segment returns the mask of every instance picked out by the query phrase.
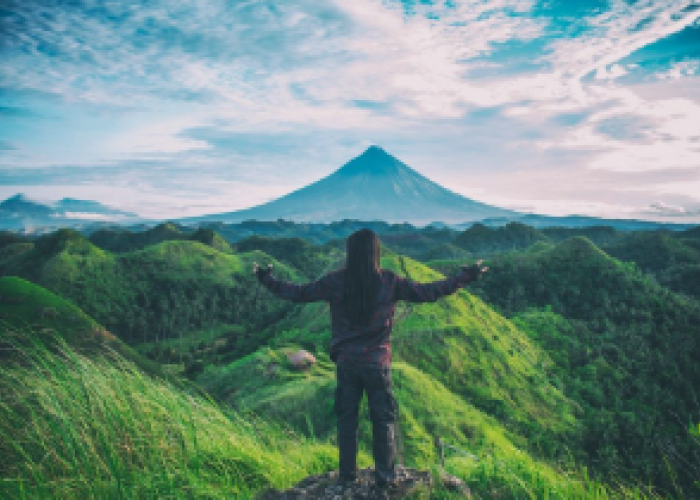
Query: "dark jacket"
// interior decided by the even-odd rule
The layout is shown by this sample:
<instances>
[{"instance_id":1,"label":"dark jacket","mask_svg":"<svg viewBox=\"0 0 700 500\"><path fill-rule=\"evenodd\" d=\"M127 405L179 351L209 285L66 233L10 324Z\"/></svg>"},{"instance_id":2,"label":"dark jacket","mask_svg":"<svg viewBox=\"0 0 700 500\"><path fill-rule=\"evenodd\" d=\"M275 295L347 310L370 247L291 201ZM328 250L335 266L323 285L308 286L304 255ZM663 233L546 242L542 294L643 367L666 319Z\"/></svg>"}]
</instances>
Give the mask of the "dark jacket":
<instances>
[{"instance_id":1,"label":"dark jacket","mask_svg":"<svg viewBox=\"0 0 700 500\"><path fill-rule=\"evenodd\" d=\"M277 279L268 272L259 272L258 277L261 283L278 297L296 302L306 302L323 301L329 302L331 311L332 335L330 354L332 360L339 364L348 362L373 364L382 366L389 365L391 361L391 349L390 338L393 325L396 301L402 300L412 302L433 302L444 296L452 294L464 285L478 277L478 272L473 267L464 269L457 275L447 279L430 283L419 283L403 278L388 270L381 270L381 285L377 300L376 309L371 318L368 325L361 327L352 324L341 302L344 286L344 270L332 272L315 281L301 285L285 282Z\"/></svg>"}]
</instances>

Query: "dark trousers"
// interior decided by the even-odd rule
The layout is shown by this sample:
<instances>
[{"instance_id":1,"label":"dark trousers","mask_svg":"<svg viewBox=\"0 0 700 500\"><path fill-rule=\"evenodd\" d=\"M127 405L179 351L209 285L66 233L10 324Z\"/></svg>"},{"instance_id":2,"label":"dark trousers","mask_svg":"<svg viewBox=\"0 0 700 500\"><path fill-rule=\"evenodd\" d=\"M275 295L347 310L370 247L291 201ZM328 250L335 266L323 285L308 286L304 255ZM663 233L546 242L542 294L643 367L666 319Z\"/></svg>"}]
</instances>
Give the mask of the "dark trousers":
<instances>
[{"instance_id":1,"label":"dark trousers","mask_svg":"<svg viewBox=\"0 0 700 500\"><path fill-rule=\"evenodd\" d=\"M337 366L337 385L335 397L335 409L337 417L337 438L339 451L340 473L340 480L353 480L357 475L358 427L358 417L360 401L365 390L367 393L373 432L373 453L375 464L375 476L378 484L385 484L393 482L395 478L395 430L397 415L397 405L392 389L391 368L368 365L344 363Z\"/></svg>"}]
</instances>

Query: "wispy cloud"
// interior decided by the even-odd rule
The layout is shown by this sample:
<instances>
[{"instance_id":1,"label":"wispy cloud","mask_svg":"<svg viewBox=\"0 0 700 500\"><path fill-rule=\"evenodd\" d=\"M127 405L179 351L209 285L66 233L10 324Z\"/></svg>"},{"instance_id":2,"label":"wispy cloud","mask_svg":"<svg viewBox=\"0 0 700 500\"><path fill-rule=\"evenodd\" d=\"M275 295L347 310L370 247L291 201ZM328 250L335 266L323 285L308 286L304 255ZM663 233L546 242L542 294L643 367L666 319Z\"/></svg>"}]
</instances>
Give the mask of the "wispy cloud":
<instances>
[{"instance_id":1,"label":"wispy cloud","mask_svg":"<svg viewBox=\"0 0 700 500\"><path fill-rule=\"evenodd\" d=\"M437 0L429 3L388 0L289 1L155 0L147 2L78 2L15 2L3 14L0 110L6 125L0 125L0 174L17 185L29 178L62 185L107 182L117 186L135 186L153 200L159 184L186 198L188 175L229 201L226 192L238 191L235 204L252 203L281 193L329 172L370 142L381 142L431 176L468 193L474 174L488 171L490 191L501 189L500 198L557 211L573 195L563 179L554 190L544 190L533 182L525 193L509 182L518 171L540 180L566 166L567 176L580 184L605 175L618 180L641 172L696 171L699 165L700 94L659 91L697 77L698 66L685 47L681 61L666 57L661 67L635 61L634 55L697 25L700 13L692 0L674 0L537 2L533 0ZM662 196L693 196L681 182L665 182L662 194L658 176L630 180L639 189L627 208L642 211ZM618 191L599 185L571 203L597 211L604 205L619 214ZM41 123L35 118L49 109L54 119ZM644 95L641 83L658 85ZM292 167L299 172L293 179L287 175ZM17 168L29 171L13 176Z\"/></svg>"}]
</instances>

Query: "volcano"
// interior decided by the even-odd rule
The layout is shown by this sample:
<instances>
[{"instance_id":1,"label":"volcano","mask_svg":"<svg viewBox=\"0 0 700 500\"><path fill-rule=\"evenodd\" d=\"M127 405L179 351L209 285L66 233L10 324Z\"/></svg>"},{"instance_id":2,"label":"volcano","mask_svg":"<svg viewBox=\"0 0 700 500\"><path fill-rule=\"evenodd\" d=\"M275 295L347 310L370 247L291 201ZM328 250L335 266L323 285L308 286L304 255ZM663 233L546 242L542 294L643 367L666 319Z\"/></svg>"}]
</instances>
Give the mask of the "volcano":
<instances>
[{"instance_id":1,"label":"volcano","mask_svg":"<svg viewBox=\"0 0 700 500\"><path fill-rule=\"evenodd\" d=\"M239 222L245 220L273 220L282 219L300 222L328 222L346 219L365 220L380 220L399 223L426 224L436 221L448 223L461 223L496 217L515 217L519 215L515 212L481 203L455 193L428 179L379 147L371 146L364 153L348 162L329 176L270 202L250 208L228 213L196 217L187 221L212 221Z\"/></svg>"}]
</instances>

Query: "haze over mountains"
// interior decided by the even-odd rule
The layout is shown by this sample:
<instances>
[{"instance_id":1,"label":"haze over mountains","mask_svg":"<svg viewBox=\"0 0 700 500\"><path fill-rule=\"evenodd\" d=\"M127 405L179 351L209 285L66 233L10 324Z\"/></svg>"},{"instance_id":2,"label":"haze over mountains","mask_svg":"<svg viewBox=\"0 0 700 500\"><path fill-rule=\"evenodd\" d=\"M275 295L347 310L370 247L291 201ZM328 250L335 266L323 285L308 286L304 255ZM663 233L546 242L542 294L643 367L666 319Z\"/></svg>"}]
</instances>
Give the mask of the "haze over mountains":
<instances>
[{"instance_id":1,"label":"haze over mountains","mask_svg":"<svg viewBox=\"0 0 700 500\"><path fill-rule=\"evenodd\" d=\"M434 221L449 223L461 223L495 217L509 217L518 216L516 212L478 202L455 193L428 179L379 147L371 146L364 153L348 162L329 176L273 201L248 209L227 213L192 218L187 221L212 220L216 221L235 222L252 219L265 220L275 220L279 218L303 222L327 222L348 219L371 220L383 220L389 222L409 222L415 224L427 224Z\"/></svg>"},{"instance_id":2,"label":"haze over mountains","mask_svg":"<svg viewBox=\"0 0 700 500\"><path fill-rule=\"evenodd\" d=\"M25 229L40 226L66 226L95 221L124 222L132 223L140 219L133 213L106 206L96 201L64 198L56 202L48 202L33 199L23 194L17 194L0 203L0 229Z\"/></svg>"}]
</instances>

